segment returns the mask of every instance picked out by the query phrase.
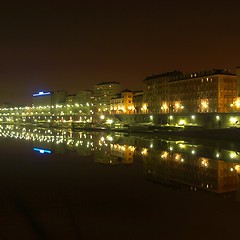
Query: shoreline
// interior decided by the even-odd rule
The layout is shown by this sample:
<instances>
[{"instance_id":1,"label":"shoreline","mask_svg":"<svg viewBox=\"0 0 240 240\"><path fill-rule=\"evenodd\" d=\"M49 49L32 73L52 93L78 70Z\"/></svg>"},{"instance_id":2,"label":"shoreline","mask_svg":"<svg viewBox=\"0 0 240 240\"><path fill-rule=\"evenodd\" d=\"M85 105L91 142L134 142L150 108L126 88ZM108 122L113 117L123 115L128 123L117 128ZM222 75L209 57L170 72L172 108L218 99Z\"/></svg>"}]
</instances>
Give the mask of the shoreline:
<instances>
[{"instance_id":1,"label":"shoreline","mask_svg":"<svg viewBox=\"0 0 240 240\"><path fill-rule=\"evenodd\" d=\"M157 136L162 137L160 136L176 137L197 138L213 140L236 141L240 141L240 128L235 127L225 128L217 128L209 129L198 127L183 127L167 126L157 127L153 126L149 127L130 128L112 128L104 126L94 127L89 126L85 127L79 127L75 128L69 125L64 126L64 125L53 126L45 125L23 124L17 124L1 123L1 125L12 125L26 127L26 126L31 127L41 128L64 129L70 129L73 131L82 131L97 132L101 131L110 133L111 132L117 132L126 134L131 135L146 135Z\"/></svg>"}]
</instances>

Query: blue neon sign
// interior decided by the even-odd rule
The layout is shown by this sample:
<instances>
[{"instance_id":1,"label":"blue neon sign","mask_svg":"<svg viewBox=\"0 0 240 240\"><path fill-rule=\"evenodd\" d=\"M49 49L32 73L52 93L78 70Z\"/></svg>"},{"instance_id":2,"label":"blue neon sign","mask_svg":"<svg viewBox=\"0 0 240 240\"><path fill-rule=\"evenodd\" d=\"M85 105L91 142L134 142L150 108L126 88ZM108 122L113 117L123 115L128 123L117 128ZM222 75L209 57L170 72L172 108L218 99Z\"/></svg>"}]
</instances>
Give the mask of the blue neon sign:
<instances>
[{"instance_id":1,"label":"blue neon sign","mask_svg":"<svg viewBox=\"0 0 240 240\"><path fill-rule=\"evenodd\" d=\"M46 153L50 154L53 152L50 150L38 148L33 148L33 150L38 152L42 154Z\"/></svg>"},{"instance_id":2,"label":"blue neon sign","mask_svg":"<svg viewBox=\"0 0 240 240\"><path fill-rule=\"evenodd\" d=\"M45 92L39 91L41 92L35 93L33 95L34 97L37 96L49 95L52 93L50 92Z\"/></svg>"}]
</instances>

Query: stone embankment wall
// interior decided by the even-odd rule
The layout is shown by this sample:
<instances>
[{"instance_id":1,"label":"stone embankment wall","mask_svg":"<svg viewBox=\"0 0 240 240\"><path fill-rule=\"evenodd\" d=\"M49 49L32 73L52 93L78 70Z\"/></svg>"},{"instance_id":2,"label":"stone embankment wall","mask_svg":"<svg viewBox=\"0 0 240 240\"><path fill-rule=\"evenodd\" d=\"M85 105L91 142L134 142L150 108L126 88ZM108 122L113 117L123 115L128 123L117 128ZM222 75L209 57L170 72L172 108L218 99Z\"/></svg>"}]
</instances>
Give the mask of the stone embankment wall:
<instances>
[{"instance_id":1,"label":"stone embankment wall","mask_svg":"<svg viewBox=\"0 0 240 240\"><path fill-rule=\"evenodd\" d=\"M202 127L208 129L224 128L235 127L240 127L240 113L198 113L196 114L141 114L123 115L125 114L119 115L109 115L108 118L113 118L117 121L127 124L131 124L146 123L158 125L166 125L164 124L175 125L195 126Z\"/></svg>"}]
</instances>

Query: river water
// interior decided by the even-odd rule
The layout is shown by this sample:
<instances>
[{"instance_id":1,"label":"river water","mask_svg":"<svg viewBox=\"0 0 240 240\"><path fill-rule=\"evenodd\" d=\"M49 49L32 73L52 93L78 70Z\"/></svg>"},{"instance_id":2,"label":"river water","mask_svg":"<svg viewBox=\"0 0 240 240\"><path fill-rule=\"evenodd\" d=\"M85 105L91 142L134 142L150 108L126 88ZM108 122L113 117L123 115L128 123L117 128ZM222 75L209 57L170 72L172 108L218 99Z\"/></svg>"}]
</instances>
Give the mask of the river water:
<instances>
[{"instance_id":1,"label":"river water","mask_svg":"<svg viewBox=\"0 0 240 240\"><path fill-rule=\"evenodd\" d=\"M208 239L212 238L225 239L235 239L239 237L240 197L239 171L240 165L240 143L223 142L191 139L172 138L147 135L129 135L121 133L89 132L75 132L65 129L46 129L5 125L1 125L0 130L0 148L1 152L0 165L1 188L0 203L0 239L132 239L151 239L155 238L174 239Z\"/></svg>"}]
</instances>

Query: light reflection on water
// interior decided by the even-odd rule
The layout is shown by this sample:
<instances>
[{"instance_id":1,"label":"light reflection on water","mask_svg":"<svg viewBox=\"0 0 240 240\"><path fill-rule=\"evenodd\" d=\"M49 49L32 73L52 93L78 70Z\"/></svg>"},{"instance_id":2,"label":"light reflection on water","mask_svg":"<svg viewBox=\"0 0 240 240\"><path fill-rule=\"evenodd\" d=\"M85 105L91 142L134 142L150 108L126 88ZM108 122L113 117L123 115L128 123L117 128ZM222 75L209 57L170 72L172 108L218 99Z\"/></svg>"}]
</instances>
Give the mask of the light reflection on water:
<instances>
[{"instance_id":1,"label":"light reflection on water","mask_svg":"<svg viewBox=\"0 0 240 240\"><path fill-rule=\"evenodd\" d=\"M238 235L240 208L239 199L239 161L238 146L215 142L204 144L192 139L186 141L169 139L164 139L143 135L129 136L117 133L109 134L102 132L74 132L64 129L46 129L5 125L0 127L0 148L1 152L0 167L0 224L1 228L0 239L101 239L154 239L163 237L169 239L227 239L237 239Z\"/></svg>"},{"instance_id":2,"label":"light reflection on water","mask_svg":"<svg viewBox=\"0 0 240 240\"><path fill-rule=\"evenodd\" d=\"M95 162L107 165L115 165L120 164L129 165L134 164L135 160L143 163L143 171L146 179L171 187L179 188L183 186L195 191L199 189L216 193L225 193L237 191L240 168L240 155L238 151L219 147L200 144L195 142L178 140L174 141L170 139L153 138L145 136L130 136L118 133L106 134L103 132L74 132L64 129L49 129L25 127L10 125L4 125L0 127L0 138L13 138L27 140L33 142L33 150L37 151L42 154L63 154L68 151L73 151L82 156L92 156Z\"/></svg>"}]
</instances>

